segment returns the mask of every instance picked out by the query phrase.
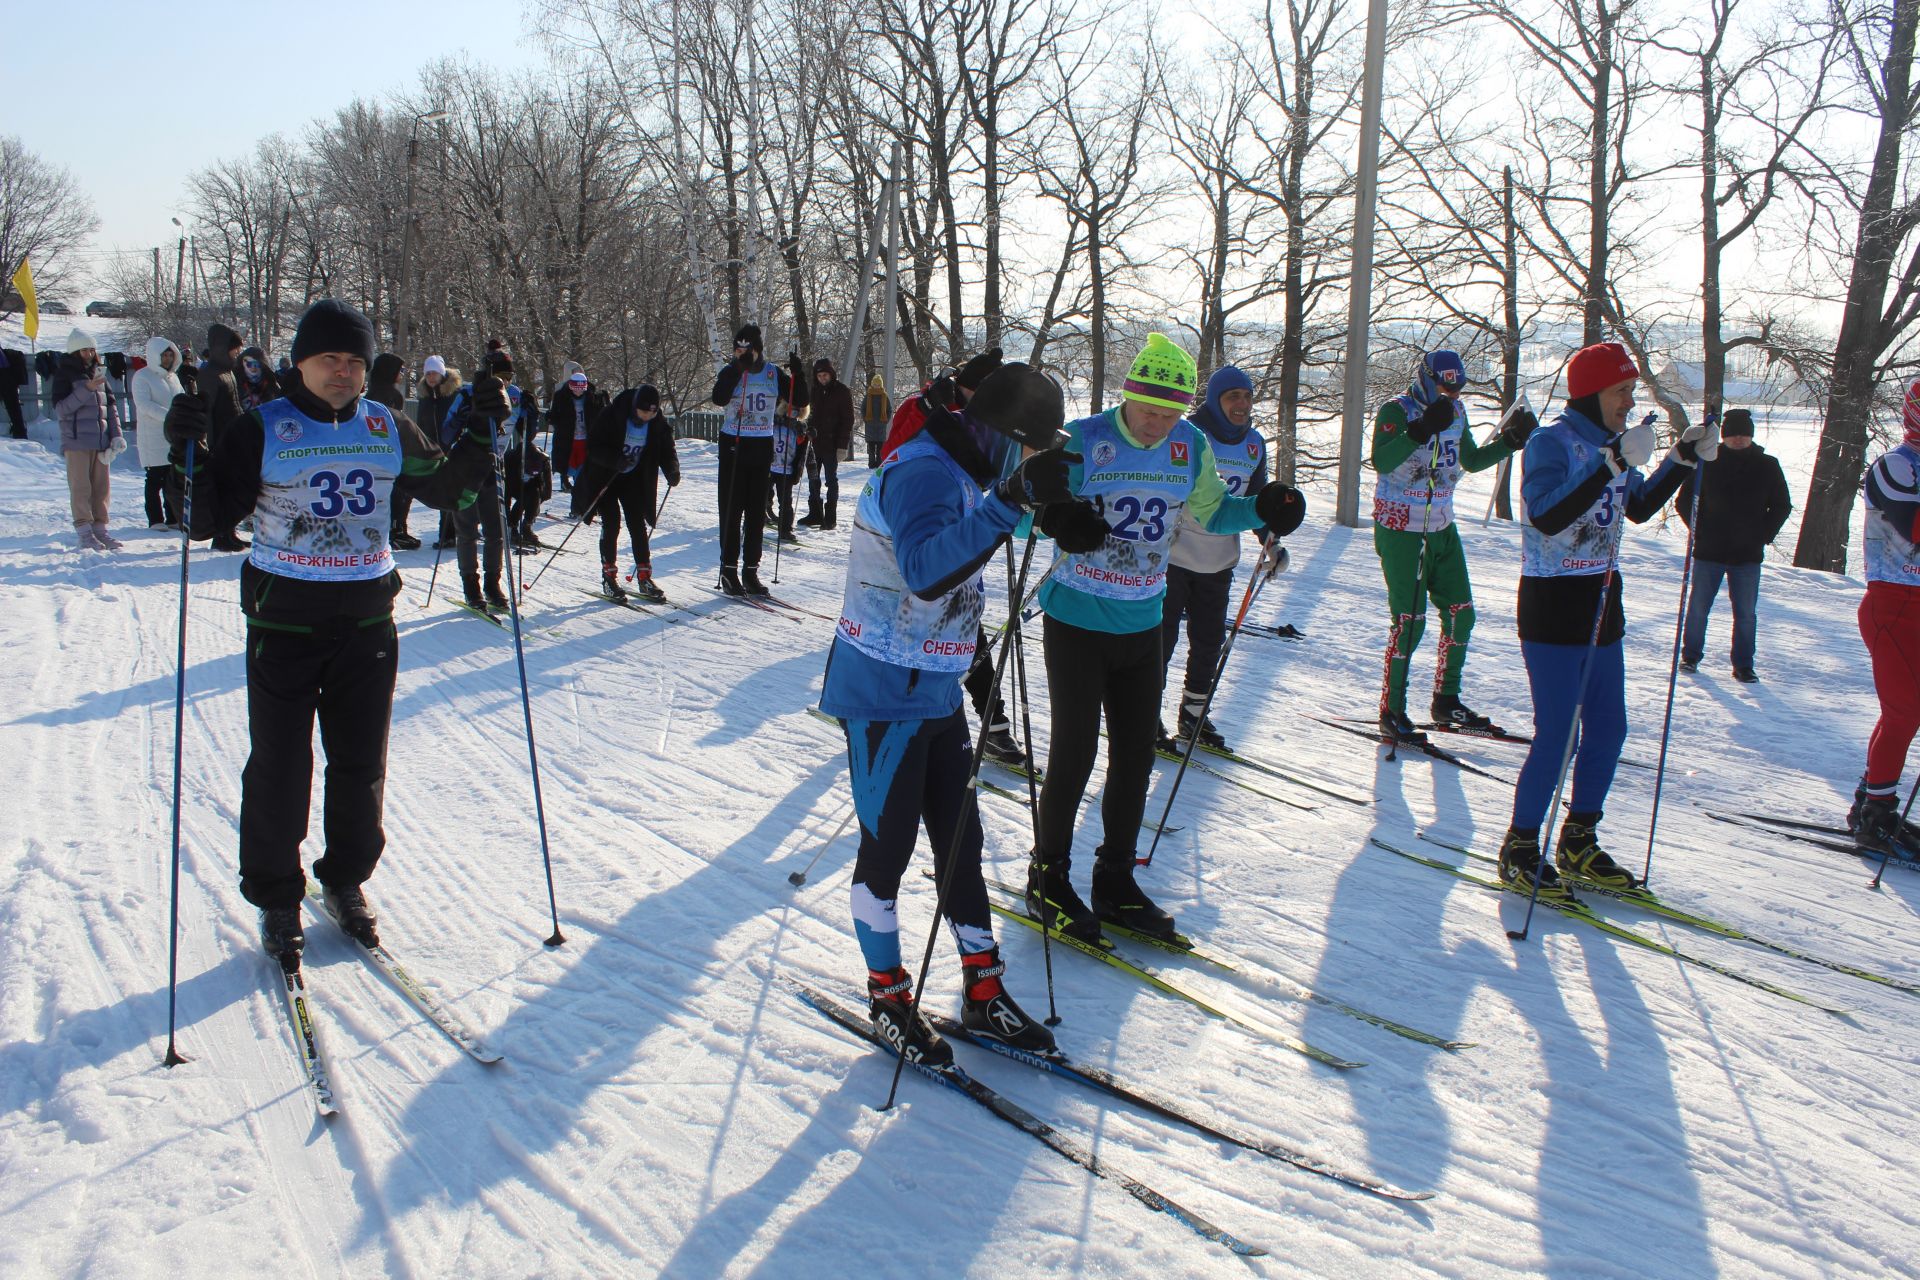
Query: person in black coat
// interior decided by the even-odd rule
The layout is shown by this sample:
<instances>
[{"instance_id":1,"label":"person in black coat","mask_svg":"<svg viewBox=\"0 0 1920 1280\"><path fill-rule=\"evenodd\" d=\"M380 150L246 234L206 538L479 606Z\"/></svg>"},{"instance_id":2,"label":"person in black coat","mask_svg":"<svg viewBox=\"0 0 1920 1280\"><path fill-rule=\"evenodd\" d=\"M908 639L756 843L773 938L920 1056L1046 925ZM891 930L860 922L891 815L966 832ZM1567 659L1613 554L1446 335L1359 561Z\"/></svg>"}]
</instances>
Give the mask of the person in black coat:
<instances>
[{"instance_id":1,"label":"person in black coat","mask_svg":"<svg viewBox=\"0 0 1920 1280\"><path fill-rule=\"evenodd\" d=\"M208 327L206 359L193 380L182 374L183 392L197 397L206 423L206 447L197 451L192 477L186 475L184 441L170 439L170 458L182 492L189 486L198 487L203 481L203 472L210 463L211 452L218 447L228 426L244 414L236 373L236 362L245 344L239 335L228 326L215 322ZM211 546L220 552L247 551L249 543L238 537L234 524L216 525L210 530ZM208 537L201 520L196 519L195 538Z\"/></svg>"},{"instance_id":2,"label":"person in black coat","mask_svg":"<svg viewBox=\"0 0 1920 1280\"><path fill-rule=\"evenodd\" d=\"M578 496L578 479L585 460L587 440L591 427L608 407L609 397L591 382L580 364L569 363L566 367L566 377L554 394L546 412L546 421L550 432L549 447L553 466L562 490L576 493L569 510L572 518L578 519L588 499Z\"/></svg>"},{"instance_id":3,"label":"person in black coat","mask_svg":"<svg viewBox=\"0 0 1920 1280\"><path fill-rule=\"evenodd\" d=\"M623 512L633 548L635 592L647 601L664 602L666 598L652 578L649 530L658 510L656 476L663 474L669 487L678 486L680 471L672 427L661 412L659 392L649 383L621 392L588 427L585 459L575 494L586 493L587 519L596 511L603 517L600 540L604 593L616 600L624 598L618 567L618 541Z\"/></svg>"},{"instance_id":4,"label":"person in black coat","mask_svg":"<svg viewBox=\"0 0 1920 1280\"><path fill-rule=\"evenodd\" d=\"M1733 408L1726 413L1722 429L1724 448L1715 460L1701 465L1697 511L1692 486L1683 486L1675 499L1676 511L1694 532L1694 566L1683 636L1680 669L1694 673L1703 655L1707 622L1722 579L1726 580L1733 613L1731 653L1732 675L1745 684L1758 682L1754 667L1757 632L1756 611L1761 565L1766 547L1775 540L1792 510L1790 494L1780 463L1755 442L1751 411Z\"/></svg>"}]
</instances>

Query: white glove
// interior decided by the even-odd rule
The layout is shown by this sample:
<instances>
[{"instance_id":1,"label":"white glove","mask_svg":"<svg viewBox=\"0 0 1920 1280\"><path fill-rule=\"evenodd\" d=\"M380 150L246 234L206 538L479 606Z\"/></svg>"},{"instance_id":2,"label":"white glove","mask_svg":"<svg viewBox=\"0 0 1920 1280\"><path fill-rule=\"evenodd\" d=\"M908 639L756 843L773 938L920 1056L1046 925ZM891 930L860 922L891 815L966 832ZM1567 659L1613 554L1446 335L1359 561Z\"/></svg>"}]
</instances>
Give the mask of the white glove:
<instances>
[{"instance_id":1,"label":"white glove","mask_svg":"<svg viewBox=\"0 0 1920 1280\"><path fill-rule=\"evenodd\" d=\"M1625 469L1644 466L1652 457L1657 441L1651 422L1645 421L1626 430L1609 445L1602 456L1611 474L1618 477Z\"/></svg>"},{"instance_id":2,"label":"white glove","mask_svg":"<svg viewBox=\"0 0 1920 1280\"><path fill-rule=\"evenodd\" d=\"M1269 554L1268 565L1264 576L1266 580L1270 580L1275 576L1286 571L1290 564L1290 557L1287 549L1283 546L1276 546Z\"/></svg>"},{"instance_id":3,"label":"white glove","mask_svg":"<svg viewBox=\"0 0 1920 1280\"><path fill-rule=\"evenodd\" d=\"M124 436L116 436L109 443L105 451L108 455L109 462L125 452L128 446Z\"/></svg>"},{"instance_id":4,"label":"white glove","mask_svg":"<svg viewBox=\"0 0 1920 1280\"><path fill-rule=\"evenodd\" d=\"M1711 462L1717 455L1721 438L1719 422L1716 415L1709 417L1705 423L1689 426L1680 438L1679 445L1690 445L1697 460ZM1690 466L1695 464L1680 452L1676 446L1677 461Z\"/></svg>"}]
</instances>

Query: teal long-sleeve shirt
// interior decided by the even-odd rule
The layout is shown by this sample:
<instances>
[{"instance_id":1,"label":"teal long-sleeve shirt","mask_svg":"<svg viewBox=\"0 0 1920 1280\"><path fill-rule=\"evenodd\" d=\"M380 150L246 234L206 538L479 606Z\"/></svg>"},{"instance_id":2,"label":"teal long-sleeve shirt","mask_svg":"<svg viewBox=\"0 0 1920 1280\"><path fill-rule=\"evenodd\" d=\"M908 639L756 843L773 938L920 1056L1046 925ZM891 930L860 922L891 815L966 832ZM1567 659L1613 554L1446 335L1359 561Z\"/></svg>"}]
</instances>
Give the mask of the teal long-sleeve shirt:
<instances>
[{"instance_id":1,"label":"teal long-sleeve shirt","mask_svg":"<svg viewBox=\"0 0 1920 1280\"><path fill-rule=\"evenodd\" d=\"M1183 419L1153 451L1165 455L1176 440L1187 443L1187 469L1190 485L1185 507L1206 532L1226 534L1257 530L1263 523L1256 512L1255 498L1232 496L1221 481L1206 435ZM1037 599L1046 615L1076 627L1113 634L1130 634L1160 626L1165 589L1147 599L1123 600L1097 596L1065 584L1052 572L1067 558L1058 552ZM1136 447L1143 447L1127 427L1119 405L1103 414L1073 422L1068 427L1068 451L1084 455L1085 427L1103 417L1116 427L1123 440ZM1084 462L1070 465L1069 484L1075 493L1082 493L1087 483ZM1016 532L1016 536L1026 533L1031 515ZM1167 536L1170 547L1173 520L1169 517Z\"/></svg>"}]
</instances>

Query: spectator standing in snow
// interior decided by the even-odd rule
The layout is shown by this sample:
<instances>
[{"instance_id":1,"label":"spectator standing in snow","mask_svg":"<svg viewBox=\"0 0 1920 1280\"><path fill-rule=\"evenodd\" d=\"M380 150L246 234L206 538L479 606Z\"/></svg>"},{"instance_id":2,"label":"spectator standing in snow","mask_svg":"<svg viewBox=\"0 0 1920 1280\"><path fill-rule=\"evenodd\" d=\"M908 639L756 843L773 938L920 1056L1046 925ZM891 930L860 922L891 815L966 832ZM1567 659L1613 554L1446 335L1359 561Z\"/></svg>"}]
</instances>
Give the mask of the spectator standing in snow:
<instances>
[{"instance_id":1,"label":"spectator standing in snow","mask_svg":"<svg viewBox=\"0 0 1920 1280\"><path fill-rule=\"evenodd\" d=\"M182 359L179 347L164 337L154 336L145 345L145 365L132 376L132 391L136 420L136 439L140 463L145 471L145 511L150 528L178 527L180 523L176 490L173 485L163 422L175 396L184 392L176 371Z\"/></svg>"},{"instance_id":2,"label":"spectator standing in snow","mask_svg":"<svg viewBox=\"0 0 1920 1280\"><path fill-rule=\"evenodd\" d=\"M452 438L449 409L463 385L458 371L449 369L442 356L429 355L423 363L417 405L417 421L426 437L444 450L451 447ZM443 550L456 546L456 534L451 512L442 511L434 550Z\"/></svg>"},{"instance_id":3,"label":"spectator standing in snow","mask_svg":"<svg viewBox=\"0 0 1920 1280\"><path fill-rule=\"evenodd\" d=\"M1726 580L1732 614L1731 662L1733 678L1747 684L1759 681L1754 668L1757 637L1757 602L1764 551L1778 535L1792 509L1790 492L1779 462L1754 442L1754 424L1749 409L1728 409L1721 428L1724 451L1700 472L1692 583L1687 606L1680 665L1682 672L1694 673L1704 652L1706 625L1722 580ZM1692 485L1680 489L1674 506L1683 521L1694 527L1696 515Z\"/></svg>"},{"instance_id":4,"label":"spectator standing in snow","mask_svg":"<svg viewBox=\"0 0 1920 1280\"><path fill-rule=\"evenodd\" d=\"M592 383L581 365L569 362L566 367L566 378L553 396L546 413L546 420L550 431L549 448L559 484L566 491L577 492L578 479L586 458L589 430L607 406L607 396ZM570 508L571 518L578 519L587 502L591 500L590 494L585 500L575 496Z\"/></svg>"},{"instance_id":5,"label":"spectator standing in snow","mask_svg":"<svg viewBox=\"0 0 1920 1280\"><path fill-rule=\"evenodd\" d=\"M868 468L876 468L880 462L880 448L886 437L892 409L882 377L875 373L871 378L862 406L863 433L866 446Z\"/></svg>"},{"instance_id":6,"label":"spectator standing in snow","mask_svg":"<svg viewBox=\"0 0 1920 1280\"><path fill-rule=\"evenodd\" d=\"M798 522L803 525L827 529L836 528L839 488L837 472L842 453L848 448L851 438L853 408L850 391L838 378L831 360L822 356L814 362L809 425L811 448L806 464L809 488L808 514ZM822 482L824 474L825 502L822 507Z\"/></svg>"},{"instance_id":7,"label":"spectator standing in snow","mask_svg":"<svg viewBox=\"0 0 1920 1280\"><path fill-rule=\"evenodd\" d=\"M19 394L27 379L30 364L25 353L15 349L0 350L0 403L4 403L9 422L10 437L18 439L28 438Z\"/></svg>"},{"instance_id":8,"label":"spectator standing in snow","mask_svg":"<svg viewBox=\"0 0 1920 1280\"><path fill-rule=\"evenodd\" d=\"M480 479L492 473L491 434L508 409L501 385L489 377L475 390L469 435L443 456L406 417L361 396L376 341L367 317L342 302L323 298L301 316L291 349L296 371L285 396L233 420L213 447L205 501L223 528L253 510L256 538L240 574L240 601L248 626L245 656L250 753L241 778L239 864L242 895L261 911L262 947L289 969L297 967L304 943L301 908L306 886L300 848L309 828L315 716L327 756L323 805L325 852L313 872L345 930L368 946L377 945L376 921L362 890L384 851L383 804L388 742L399 647L391 610L401 584L387 542L392 491L404 487L429 506L473 504ZM169 438L206 440L211 432L204 405L182 396L167 418Z\"/></svg>"},{"instance_id":9,"label":"spectator standing in snow","mask_svg":"<svg viewBox=\"0 0 1920 1280\"><path fill-rule=\"evenodd\" d=\"M59 360L51 389L66 467L77 549L115 550L124 545L108 533L109 463L127 447L93 335L77 327L69 333L66 354Z\"/></svg>"},{"instance_id":10,"label":"spectator standing in snow","mask_svg":"<svg viewBox=\"0 0 1920 1280\"><path fill-rule=\"evenodd\" d=\"M196 451L194 475L181 481L200 486L211 450L217 447L228 425L242 414L241 395L235 370L244 342L234 330L217 322L209 326L204 364L199 368L190 387L183 371L183 390L199 399L208 428L208 448ZM195 526L190 535L196 539L211 538L211 546L220 552L245 551L249 544L237 536L234 525L213 525L213 503L201 503L191 509ZM184 475L184 444L170 436L170 459L178 474Z\"/></svg>"},{"instance_id":11,"label":"spectator standing in snow","mask_svg":"<svg viewBox=\"0 0 1920 1280\"><path fill-rule=\"evenodd\" d=\"M261 348L255 346L244 349L237 363L237 383L240 395L240 406L243 412L255 409L263 404L280 397L281 392L277 378L269 365L267 356Z\"/></svg>"},{"instance_id":12,"label":"spectator standing in snow","mask_svg":"<svg viewBox=\"0 0 1920 1280\"><path fill-rule=\"evenodd\" d=\"M398 413L404 412L404 395L398 384L405 368L404 361L395 353L382 353L374 360L368 379L365 397ZM408 532L408 515L412 501L411 493L402 487L395 492L392 500L389 545L395 550L415 550L422 544ZM430 441L438 441L437 431L429 432L423 427L423 432Z\"/></svg>"}]
</instances>

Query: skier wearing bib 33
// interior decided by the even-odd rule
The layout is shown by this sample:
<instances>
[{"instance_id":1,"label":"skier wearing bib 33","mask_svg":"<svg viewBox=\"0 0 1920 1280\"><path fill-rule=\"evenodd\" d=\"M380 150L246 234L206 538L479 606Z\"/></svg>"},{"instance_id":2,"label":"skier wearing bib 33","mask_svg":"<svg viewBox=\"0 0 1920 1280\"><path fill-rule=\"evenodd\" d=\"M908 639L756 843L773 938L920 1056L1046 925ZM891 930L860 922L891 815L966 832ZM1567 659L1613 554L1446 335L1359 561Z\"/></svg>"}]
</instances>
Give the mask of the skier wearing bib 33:
<instances>
[{"instance_id":1,"label":"skier wearing bib 33","mask_svg":"<svg viewBox=\"0 0 1920 1280\"><path fill-rule=\"evenodd\" d=\"M1520 448L1539 423L1529 411L1516 412L1504 431L1483 446L1475 442L1461 396L1468 382L1462 358L1452 350L1437 350L1422 357L1406 394L1385 403L1377 413L1370 458L1377 475L1373 507L1374 542L1387 586L1390 621L1380 713L1380 732L1390 740L1413 741L1420 736L1405 711L1411 658L1423 635L1428 597L1439 611L1441 630L1430 713L1435 723L1463 730L1489 731L1492 722L1460 701L1461 676L1475 614L1464 551L1454 520L1453 495L1461 473L1483 471Z\"/></svg>"},{"instance_id":2,"label":"skier wearing bib 33","mask_svg":"<svg viewBox=\"0 0 1920 1280\"><path fill-rule=\"evenodd\" d=\"M1164 938L1173 933L1173 919L1150 900L1135 882L1135 853L1155 751L1165 670L1160 643L1169 548L1175 527L1186 513L1207 533L1228 534L1264 528L1279 537L1294 531L1305 513L1298 490L1273 482L1254 497L1232 496L1223 484L1205 434L1181 418L1193 402L1197 379L1194 359L1162 334L1153 333L1131 366L1117 407L1070 424L1068 450L1082 457L1070 467L1070 488L1088 503L1043 507L1038 527L1056 542L1057 557L1037 598L1044 612L1044 651L1050 691L1051 739L1026 894L1029 913L1049 926L1086 942L1101 942L1100 920ZM1074 822L1094 761L1103 710L1109 735L1108 768L1102 802L1103 842L1096 851L1090 910L1069 882Z\"/></svg>"},{"instance_id":3,"label":"skier wearing bib 33","mask_svg":"<svg viewBox=\"0 0 1920 1280\"><path fill-rule=\"evenodd\" d=\"M1630 888L1639 882L1599 846L1596 832L1627 730L1624 682L1622 586L1617 566L1622 517L1644 524L1686 483L1698 459L1711 460L1718 450L1718 427L1691 426L1650 476L1637 470L1651 459L1657 442L1650 419L1626 429L1639 371L1619 343L1600 343L1578 350L1567 366L1568 403L1551 426L1535 433L1525 446L1523 493L1527 512L1516 619L1534 707L1534 737L1517 782L1511 825L1500 849L1499 878L1516 891L1529 893L1537 874L1541 898L1567 896L1554 865L1542 863L1539 839L1580 707L1570 801L1555 853L1559 874L1610 890ZM1581 673L1588 672L1582 702Z\"/></svg>"},{"instance_id":4,"label":"skier wearing bib 33","mask_svg":"<svg viewBox=\"0 0 1920 1280\"><path fill-rule=\"evenodd\" d=\"M908 1059L939 1066L951 1062L951 1050L920 1014L900 950L895 900L923 822L935 857L946 920L960 952L964 981L963 1022L969 1029L1036 1053L1053 1051L1052 1035L1006 994L980 863L983 841L959 685L974 655L985 600L982 570L1027 510L1049 502L1073 502L1067 483L1068 454L1044 447L995 484L1015 431L1023 442L1051 444L1063 417L1059 390L1048 378L1018 364L1005 366L982 386L975 404L987 406L979 418L963 419L944 405L929 406L924 429L892 453L869 478L855 508L843 607L825 676L820 708L841 721L847 740L853 797L861 831L851 893L855 932L867 966L871 1017L878 1035Z\"/></svg>"},{"instance_id":5,"label":"skier wearing bib 33","mask_svg":"<svg viewBox=\"0 0 1920 1280\"><path fill-rule=\"evenodd\" d=\"M192 495L196 506L207 501L220 528L252 513L255 539L241 570L240 601L248 626L245 658L251 751L243 773L239 823L239 863L243 896L262 911L262 946L288 968L297 966L304 943L300 909L306 886L299 849L308 829L316 714L327 758L323 810L326 850L313 871L345 929L368 946L376 945L375 921L360 886L371 876L385 845L382 818L387 746L399 653L391 606L402 584L390 550L392 496L397 489L436 509L470 505L493 466L490 432L510 411L500 380L484 376L474 388L472 426L445 457L407 417L361 396L375 344L373 327L362 313L337 300L322 299L302 315L290 350L295 370L282 395L228 424L205 473L214 488ZM198 398L182 395L169 411L166 428L171 440L202 442L208 423Z\"/></svg>"}]
</instances>

